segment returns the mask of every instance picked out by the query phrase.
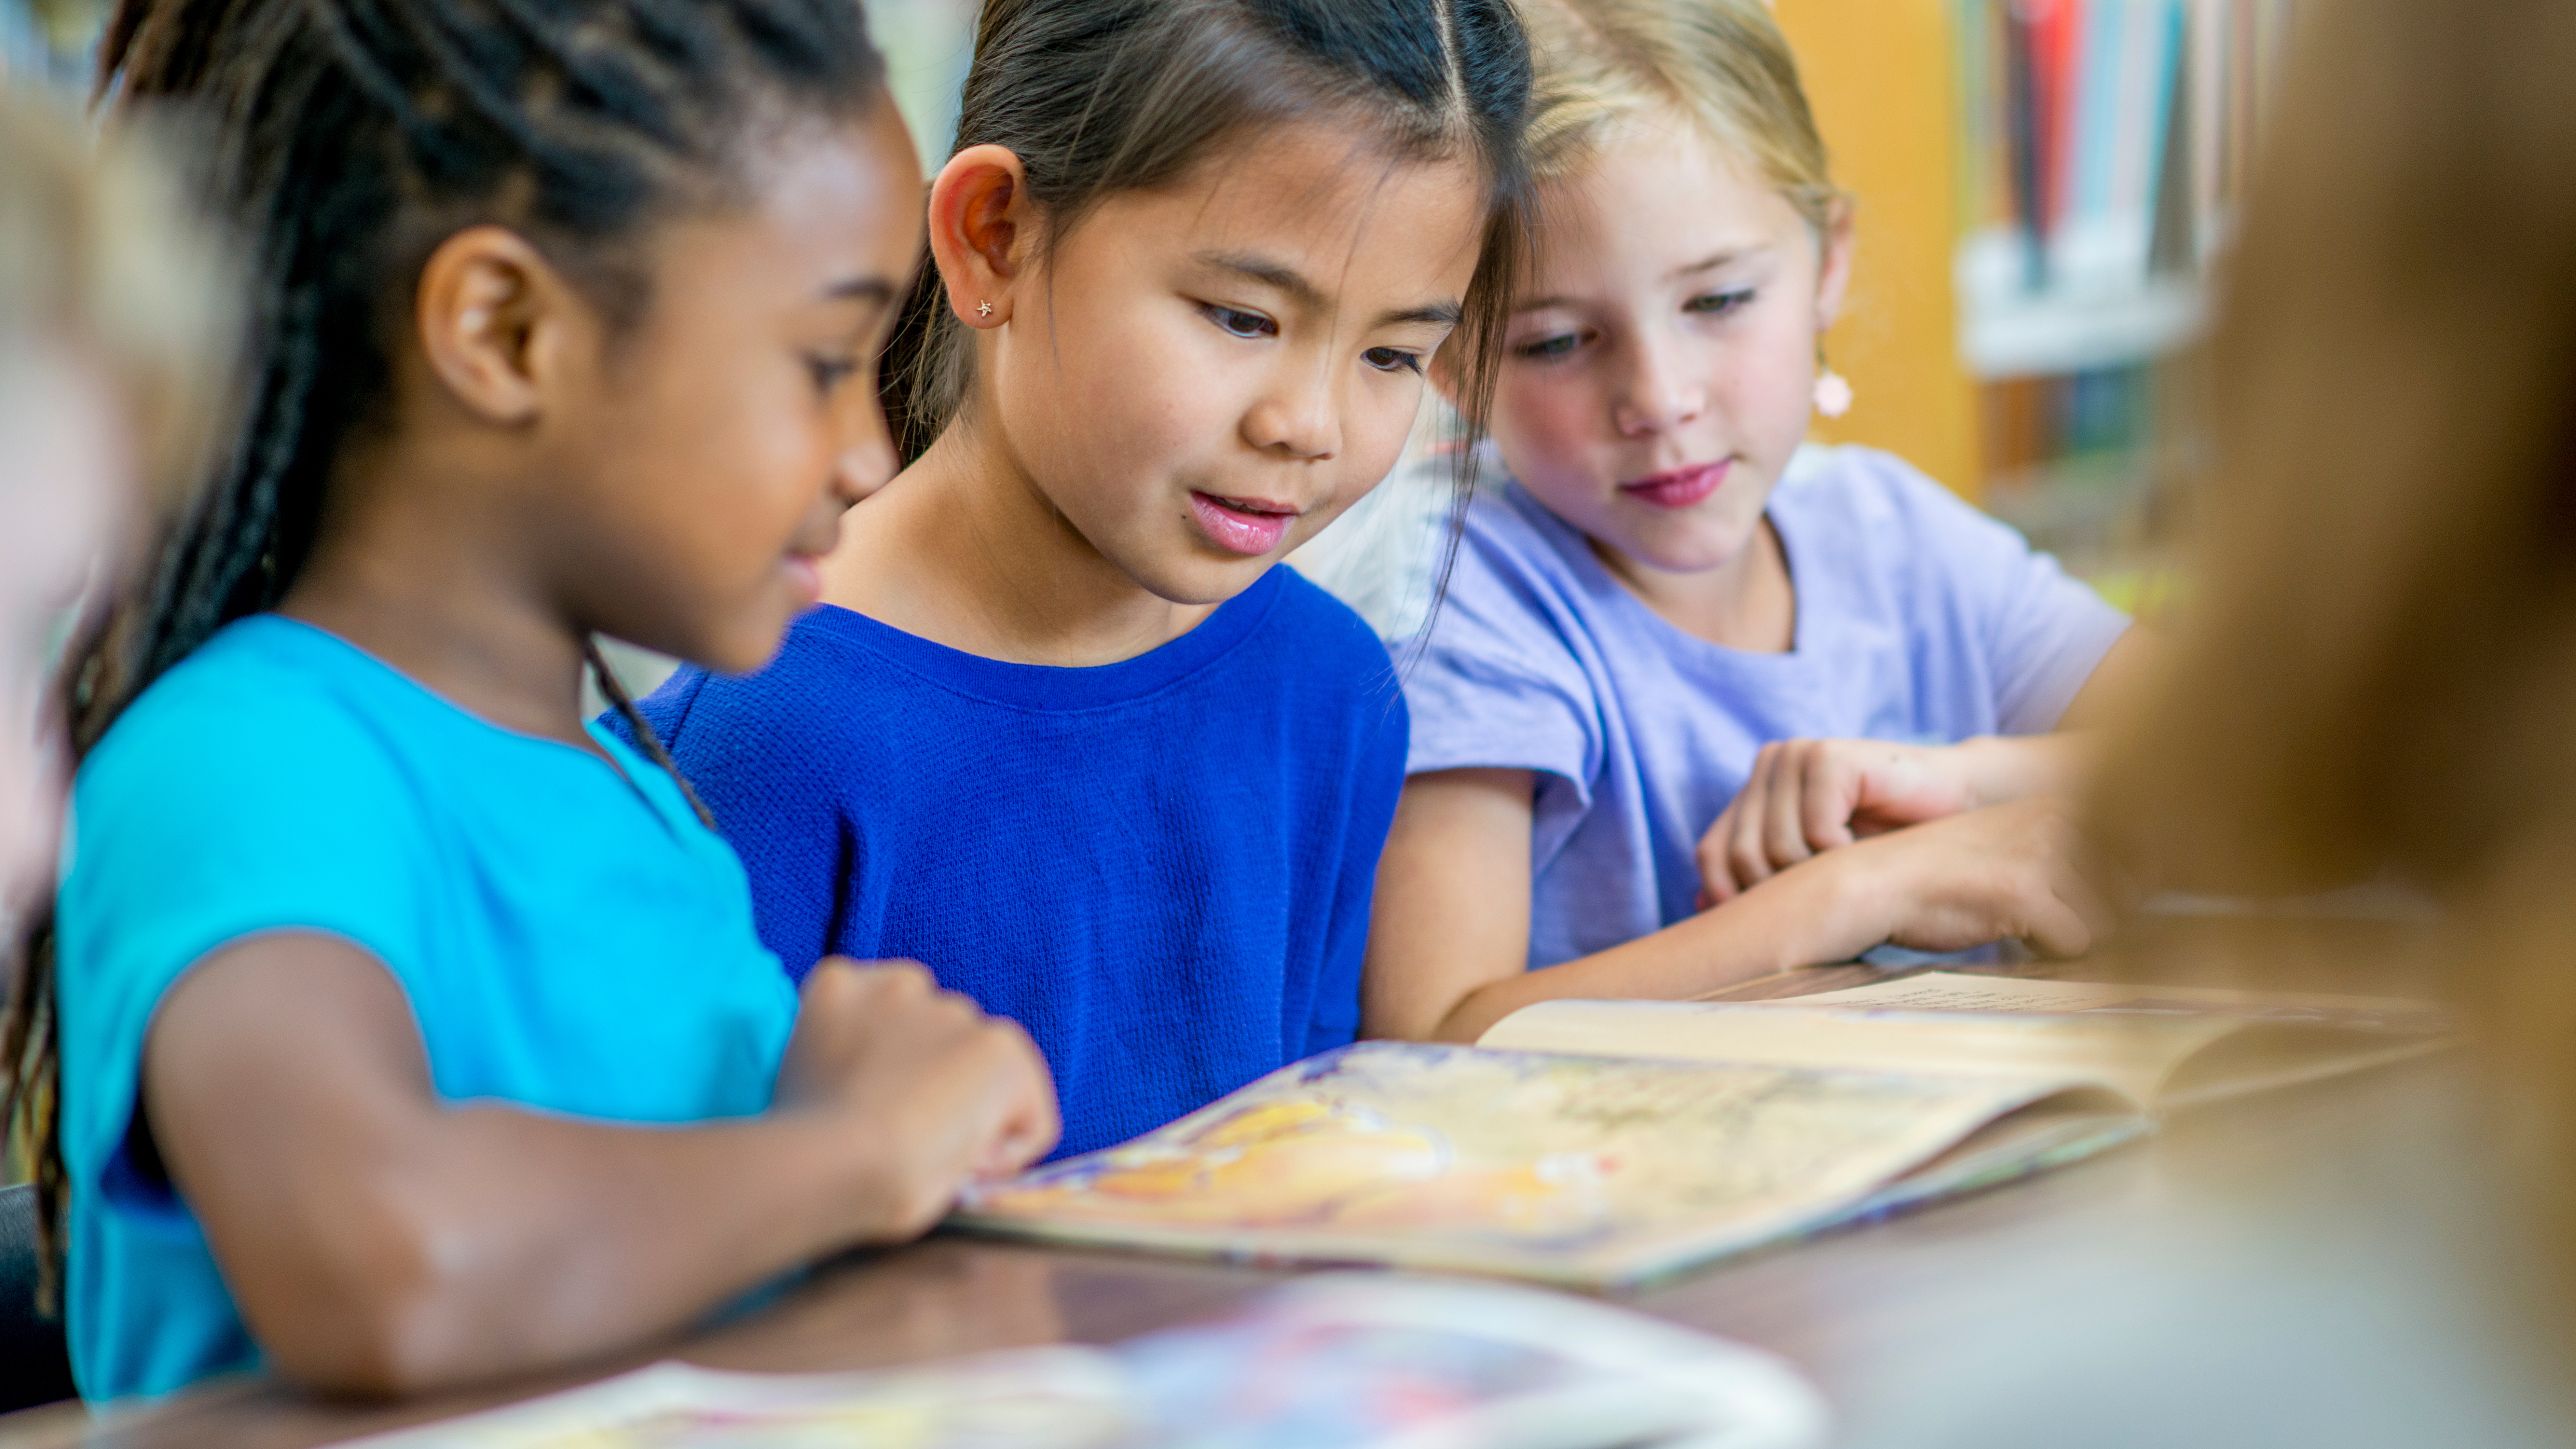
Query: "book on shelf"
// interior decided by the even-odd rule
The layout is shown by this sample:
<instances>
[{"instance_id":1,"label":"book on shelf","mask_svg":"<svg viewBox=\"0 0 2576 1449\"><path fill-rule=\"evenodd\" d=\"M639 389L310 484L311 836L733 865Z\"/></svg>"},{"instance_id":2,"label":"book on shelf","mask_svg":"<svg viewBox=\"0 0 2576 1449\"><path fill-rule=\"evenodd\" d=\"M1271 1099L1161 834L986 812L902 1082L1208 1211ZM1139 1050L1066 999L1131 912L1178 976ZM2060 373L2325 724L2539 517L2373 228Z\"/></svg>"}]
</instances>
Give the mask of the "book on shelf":
<instances>
[{"instance_id":1,"label":"book on shelf","mask_svg":"<svg viewBox=\"0 0 2576 1449\"><path fill-rule=\"evenodd\" d=\"M2196 333L2204 316L2201 275L2228 232L2291 23L2296 0L1956 0L1960 240L1956 261L1962 354L1972 372L1990 378L2102 370L2164 354Z\"/></svg>"},{"instance_id":2,"label":"book on shelf","mask_svg":"<svg viewBox=\"0 0 2576 1449\"><path fill-rule=\"evenodd\" d=\"M1237 1312L1100 1347L1065 1345L1009 1350L895 1369L817 1374L728 1373L670 1361L526 1403L344 1444L339 1449L779 1449L826 1445L1009 1446L1013 1449L1140 1449L1185 1443L1207 1449L1329 1444L1357 1449L1466 1445L1551 1449L1650 1444L1730 1449L1815 1449L1828 1427L1824 1401L1793 1367L1765 1352L1606 1305L1505 1285L1367 1275L1315 1275L1257 1296Z\"/></svg>"},{"instance_id":3,"label":"book on shelf","mask_svg":"<svg viewBox=\"0 0 2576 1449\"><path fill-rule=\"evenodd\" d=\"M2416 1003L2034 981L1938 972L1774 1003L1555 1001L1523 1008L1471 1046L1365 1041L1291 1065L1149 1135L973 1190L952 1224L1019 1238L1274 1262L1362 1263L1513 1276L1590 1289L1638 1286L1732 1254L2017 1178L2142 1137L2174 1108L2394 1060L2438 1047L2450 1029L2440 1012Z\"/></svg>"}]
</instances>

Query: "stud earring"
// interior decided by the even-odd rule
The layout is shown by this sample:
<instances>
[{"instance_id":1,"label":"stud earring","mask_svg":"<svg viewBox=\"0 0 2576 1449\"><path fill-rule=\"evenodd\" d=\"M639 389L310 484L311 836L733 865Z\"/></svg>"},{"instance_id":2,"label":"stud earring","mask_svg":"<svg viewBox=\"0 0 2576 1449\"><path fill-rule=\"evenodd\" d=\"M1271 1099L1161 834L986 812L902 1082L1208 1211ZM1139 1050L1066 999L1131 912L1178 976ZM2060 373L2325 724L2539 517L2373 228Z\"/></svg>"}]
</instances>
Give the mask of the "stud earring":
<instances>
[{"instance_id":1,"label":"stud earring","mask_svg":"<svg viewBox=\"0 0 2576 1449\"><path fill-rule=\"evenodd\" d=\"M980 317L988 318L992 315L993 307L989 301L980 301L977 305L977 312Z\"/></svg>"},{"instance_id":2,"label":"stud earring","mask_svg":"<svg viewBox=\"0 0 2576 1449\"><path fill-rule=\"evenodd\" d=\"M468 333L478 333L486 329L489 322L489 313L483 308L470 308L460 315L459 321L461 328Z\"/></svg>"},{"instance_id":3,"label":"stud earring","mask_svg":"<svg viewBox=\"0 0 2576 1449\"><path fill-rule=\"evenodd\" d=\"M1854 392L1851 383L1827 364L1820 345L1817 356L1818 374L1814 382L1813 403L1816 411L1827 419L1837 419L1848 413L1854 400Z\"/></svg>"}]
</instances>

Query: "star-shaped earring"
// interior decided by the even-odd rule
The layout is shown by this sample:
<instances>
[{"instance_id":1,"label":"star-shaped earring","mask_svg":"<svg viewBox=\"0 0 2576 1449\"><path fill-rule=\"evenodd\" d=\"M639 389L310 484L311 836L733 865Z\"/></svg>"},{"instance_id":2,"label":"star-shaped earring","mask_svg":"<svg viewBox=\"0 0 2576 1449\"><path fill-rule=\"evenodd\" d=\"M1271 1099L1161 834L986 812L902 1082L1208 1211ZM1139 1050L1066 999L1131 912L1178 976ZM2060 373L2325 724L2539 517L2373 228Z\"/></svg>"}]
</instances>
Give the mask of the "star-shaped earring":
<instances>
[{"instance_id":1,"label":"star-shaped earring","mask_svg":"<svg viewBox=\"0 0 2576 1449\"><path fill-rule=\"evenodd\" d=\"M979 317L991 317L993 310L990 301L978 301L977 310Z\"/></svg>"}]
</instances>

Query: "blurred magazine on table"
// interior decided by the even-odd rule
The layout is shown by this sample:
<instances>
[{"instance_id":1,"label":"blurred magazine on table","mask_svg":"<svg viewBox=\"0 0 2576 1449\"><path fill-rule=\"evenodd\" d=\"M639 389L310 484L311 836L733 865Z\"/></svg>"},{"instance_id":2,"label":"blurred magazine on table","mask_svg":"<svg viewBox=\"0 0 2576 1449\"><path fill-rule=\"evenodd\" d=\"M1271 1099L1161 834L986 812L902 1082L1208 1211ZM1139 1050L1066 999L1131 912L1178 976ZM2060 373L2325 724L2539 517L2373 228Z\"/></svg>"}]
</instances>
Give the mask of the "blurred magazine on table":
<instances>
[{"instance_id":1,"label":"blurred magazine on table","mask_svg":"<svg viewBox=\"0 0 2576 1449\"><path fill-rule=\"evenodd\" d=\"M1633 1287L1736 1252L2010 1180L2142 1136L2167 1107L2392 1060L2440 1045L2448 1023L2414 1003L2253 997L1932 973L1846 992L1756 1004L1559 1000L1524 1009L1492 1028L1477 1047L1367 1041L1294 1064L1147 1136L975 1190L951 1221L976 1231L1042 1240L1278 1262L1367 1263L1516 1276L1587 1288Z\"/></svg>"},{"instance_id":2,"label":"blurred magazine on table","mask_svg":"<svg viewBox=\"0 0 2576 1449\"><path fill-rule=\"evenodd\" d=\"M343 1449L1146 1449L1147 1445L1207 1449L1619 1449L1805 1449L1822 1443L1828 1418L1820 1397L1790 1365L1756 1350L1608 1306L1505 1285L1366 1275L1317 1275L1258 1296L1232 1316L1148 1334L1109 1348L1070 1346L1008 1351L907 1368L857 1373L780 1375L714 1371L672 1361L525 1404L348 1443Z\"/></svg>"}]
</instances>

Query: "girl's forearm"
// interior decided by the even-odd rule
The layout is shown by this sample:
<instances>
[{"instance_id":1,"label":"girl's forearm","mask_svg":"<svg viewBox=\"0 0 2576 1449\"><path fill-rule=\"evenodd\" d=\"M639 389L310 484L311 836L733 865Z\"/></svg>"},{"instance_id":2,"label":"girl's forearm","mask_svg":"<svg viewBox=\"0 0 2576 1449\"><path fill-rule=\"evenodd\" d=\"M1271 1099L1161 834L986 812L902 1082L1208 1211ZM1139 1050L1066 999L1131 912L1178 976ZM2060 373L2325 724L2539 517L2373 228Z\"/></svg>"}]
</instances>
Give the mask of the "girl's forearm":
<instances>
[{"instance_id":1,"label":"girl's forearm","mask_svg":"<svg viewBox=\"0 0 2576 1449\"><path fill-rule=\"evenodd\" d=\"M2098 753L2098 741L2091 732L2064 732L2033 736L1983 736L1950 747L1956 752L1975 806L2001 804L2038 795L2066 795L2079 791Z\"/></svg>"},{"instance_id":2,"label":"girl's forearm","mask_svg":"<svg viewBox=\"0 0 2576 1449\"><path fill-rule=\"evenodd\" d=\"M144 1052L143 1134L204 1228L246 1323L280 1371L321 1389L367 1393L407 1392L575 1360L683 1323L733 1293L798 1262L889 1228L918 1226L893 1191L902 1145L892 1124L850 1135L860 1116L792 1111L689 1128L609 1124L497 1105L440 1103L400 986L375 960L338 937L282 932L237 942L198 964L164 997Z\"/></svg>"},{"instance_id":3,"label":"girl's forearm","mask_svg":"<svg viewBox=\"0 0 2576 1449\"><path fill-rule=\"evenodd\" d=\"M1689 999L1770 974L1854 955L1885 938L1867 905L1867 887L1829 857L1774 876L1727 903L1611 949L1549 967L1516 973L1481 986L1465 995L1433 1031L1436 1039L1471 1043L1511 1012L1540 1001L1571 998Z\"/></svg>"},{"instance_id":4,"label":"girl's forearm","mask_svg":"<svg viewBox=\"0 0 2576 1449\"><path fill-rule=\"evenodd\" d=\"M589 1357L681 1327L731 1296L825 1253L874 1236L894 1236L917 1228L896 1211L884 1154L826 1137L833 1119L782 1115L688 1128L637 1127L559 1119L495 1105L441 1111L367 1172L338 1168L345 1184L306 1226L315 1251L335 1267L322 1291L245 1302L257 1334L288 1373L320 1388L400 1395Z\"/></svg>"}]
</instances>

